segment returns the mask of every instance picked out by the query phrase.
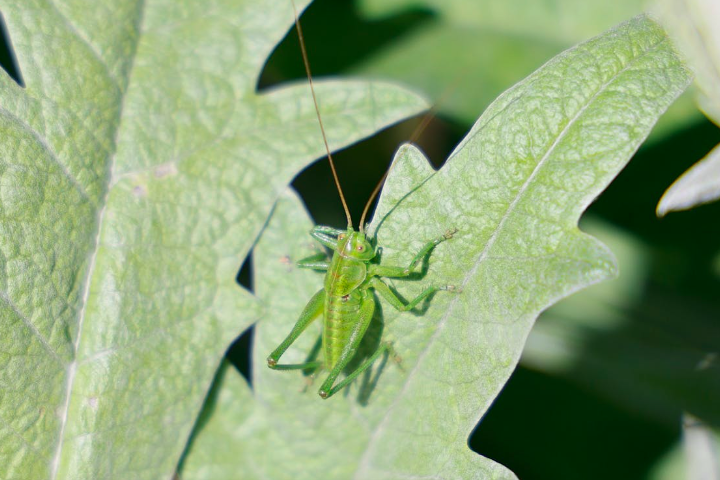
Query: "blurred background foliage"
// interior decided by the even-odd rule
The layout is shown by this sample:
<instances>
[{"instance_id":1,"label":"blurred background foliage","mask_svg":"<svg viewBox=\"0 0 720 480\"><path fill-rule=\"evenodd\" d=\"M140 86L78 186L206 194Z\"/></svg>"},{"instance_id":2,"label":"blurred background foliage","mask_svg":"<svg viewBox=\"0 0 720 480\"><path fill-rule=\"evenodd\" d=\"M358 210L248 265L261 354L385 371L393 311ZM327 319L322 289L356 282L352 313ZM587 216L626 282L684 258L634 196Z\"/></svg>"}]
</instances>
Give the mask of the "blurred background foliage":
<instances>
[{"instance_id":1,"label":"blurred background foliage","mask_svg":"<svg viewBox=\"0 0 720 480\"><path fill-rule=\"evenodd\" d=\"M699 113L689 93L674 105L633 160L585 214L580 226L606 243L619 259L620 278L589 288L561 302L541 315L530 337L520 366L468 442L473 449L506 465L523 480L668 479L684 477L683 418L720 431L720 283L719 202L659 219L654 211L661 194L684 171L720 142L720 130ZM416 141L438 168L484 109L497 96L559 52L641 12L639 0L506 0L316 0L301 17L314 76L351 75L395 80L424 92L436 105L437 113ZM357 216L399 144L411 138L422 117L402 123L336 155L339 174L353 214ZM345 219L326 162L320 161L300 174L293 183L318 223L342 227ZM259 82L260 89L305 77L296 35L292 30L272 55ZM249 376L248 356L253 332L247 332L231 349L229 356ZM0 55L2 66L13 75L11 56L6 44Z\"/></svg>"}]
</instances>

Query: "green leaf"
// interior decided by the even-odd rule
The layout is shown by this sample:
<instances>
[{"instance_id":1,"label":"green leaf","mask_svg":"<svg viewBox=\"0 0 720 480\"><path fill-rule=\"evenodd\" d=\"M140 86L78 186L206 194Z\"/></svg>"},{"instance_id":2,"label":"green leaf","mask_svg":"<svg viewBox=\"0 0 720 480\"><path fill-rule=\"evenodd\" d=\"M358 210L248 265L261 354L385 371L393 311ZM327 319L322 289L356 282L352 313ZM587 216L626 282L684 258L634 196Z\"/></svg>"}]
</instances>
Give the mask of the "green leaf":
<instances>
[{"instance_id":1,"label":"green leaf","mask_svg":"<svg viewBox=\"0 0 720 480\"><path fill-rule=\"evenodd\" d=\"M268 313L254 331L252 391L233 369L226 370L217 401L208 407L213 414L200 430L183 469L184 480L234 477L279 479L516 478L507 469L468 450L467 438L515 367L532 324L539 313L560 298L615 274L615 261L603 245L577 228L578 216L622 168L648 134L658 117L687 85L690 77L663 33L652 21L639 17L560 55L493 103L440 171L433 172L423 155L412 146L402 147L395 160L371 226L383 248L383 264L405 265L424 242L455 226L460 229L455 238L438 246L432 254L427 275L419 282L395 280L394 286L408 299L429 284L451 284L463 287L462 293L438 292L423 313L398 313L382 301L382 324L368 336L369 349L381 338L392 341L403 364L378 360L373 371L330 400L322 401L317 395L318 383L307 389L301 374L268 370L264 360L288 333L306 302L322 286L322 275L297 269L293 263L316 249L306 233L311 224L293 196L281 199L255 250L256 293L265 301ZM304 359L317 337L319 325L313 325L282 358L290 363Z\"/></svg>"},{"instance_id":2,"label":"green leaf","mask_svg":"<svg viewBox=\"0 0 720 480\"><path fill-rule=\"evenodd\" d=\"M700 480L716 478L720 475L720 433L693 416L686 413L683 419L683 441L687 464L688 480Z\"/></svg>"},{"instance_id":3,"label":"green leaf","mask_svg":"<svg viewBox=\"0 0 720 480\"><path fill-rule=\"evenodd\" d=\"M699 88L698 102L701 108L711 120L720 126L720 5L716 2L697 0L666 0L659 2L658 10L664 23L685 55L696 74L696 83ZM657 216L663 216L670 211L684 210L720 198L720 144L713 151L694 165L673 183L663 195L657 207Z\"/></svg>"},{"instance_id":4,"label":"green leaf","mask_svg":"<svg viewBox=\"0 0 720 480\"><path fill-rule=\"evenodd\" d=\"M525 37L528 42L530 37L546 42L569 43L576 41L589 33L601 33L602 29L612 26L615 22L636 14L642 10L642 3L636 0L626 1L621 0L576 2L572 0L550 0L543 2L534 2L526 0L507 0L503 2L494 2L490 0L482 0L471 2L460 0L361 0L360 5L361 11L369 17L376 18L398 14L409 8L416 8L420 6L430 9L447 22L501 32L508 36Z\"/></svg>"},{"instance_id":5,"label":"green leaf","mask_svg":"<svg viewBox=\"0 0 720 480\"><path fill-rule=\"evenodd\" d=\"M0 4L26 87L20 87L4 73L0 77L0 223L3 231L0 254L0 386L0 463L5 479L169 478L173 473L219 362L230 341L260 315L256 300L234 282L238 270L269 214L276 198L298 171L324 153L307 85L290 86L258 94L255 87L266 57L293 22L292 6L284 0L214 0L207 2L167 0L126 0L97 4L83 1L3 0ZM318 91L332 146L342 147L424 107L424 100L399 87L361 82L319 82Z\"/></svg>"},{"instance_id":6,"label":"green leaf","mask_svg":"<svg viewBox=\"0 0 720 480\"><path fill-rule=\"evenodd\" d=\"M720 32L720 6L715 2L703 0L659 0L656 6L656 12L673 39L687 58L696 75L695 82L698 85L703 103L712 105L715 112L720 108ZM716 123L720 123L720 117L711 117Z\"/></svg>"},{"instance_id":7,"label":"green leaf","mask_svg":"<svg viewBox=\"0 0 720 480\"><path fill-rule=\"evenodd\" d=\"M711 202L720 198L720 145L717 145L709 154L694 165L684 173L668 188L659 201L657 208L657 215L661 217L671 211L685 210L706 203Z\"/></svg>"},{"instance_id":8,"label":"green leaf","mask_svg":"<svg viewBox=\"0 0 720 480\"><path fill-rule=\"evenodd\" d=\"M397 80L422 90L437 101L440 112L456 122L472 124L483 109L503 91L537 69L549 58L570 47L642 12L645 2L634 0L548 0L540 2L533 0L473 0L359 0L360 13L371 22L403 17L419 10L432 14L384 48L366 59L351 72ZM657 129L674 130L700 119L690 95L681 98L663 118Z\"/></svg>"},{"instance_id":9,"label":"green leaf","mask_svg":"<svg viewBox=\"0 0 720 480\"><path fill-rule=\"evenodd\" d=\"M718 478L720 474L720 430L712 428L691 415L686 414L683 416L682 429L683 433L681 441L671 450L666 455L653 471L650 480L673 480L684 477L688 480L702 480Z\"/></svg>"}]
</instances>

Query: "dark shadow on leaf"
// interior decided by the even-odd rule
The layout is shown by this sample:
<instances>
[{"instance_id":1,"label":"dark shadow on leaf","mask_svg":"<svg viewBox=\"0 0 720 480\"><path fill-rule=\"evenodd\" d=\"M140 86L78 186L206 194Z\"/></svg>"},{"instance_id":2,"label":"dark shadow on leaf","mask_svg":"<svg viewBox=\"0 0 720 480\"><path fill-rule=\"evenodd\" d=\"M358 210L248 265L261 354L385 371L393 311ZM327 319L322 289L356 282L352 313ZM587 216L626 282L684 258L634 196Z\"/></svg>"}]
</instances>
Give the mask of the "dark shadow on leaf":
<instances>
[{"instance_id":1,"label":"dark shadow on leaf","mask_svg":"<svg viewBox=\"0 0 720 480\"><path fill-rule=\"evenodd\" d=\"M15 55L3 15L0 12L0 65L17 84L21 87L25 88L25 83L23 79L16 55Z\"/></svg>"},{"instance_id":2,"label":"dark shadow on leaf","mask_svg":"<svg viewBox=\"0 0 720 480\"><path fill-rule=\"evenodd\" d=\"M317 339L315 343L309 353L305 361L305 363L311 362L317 360L321 353L322 347L322 336L320 335ZM312 376L319 372L321 369L319 366L314 368L310 368L302 370L304 377Z\"/></svg>"},{"instance_id":3,"label":"dark shadow on leaf","mask_svg":"<svg viewBox=\"0 0 720 480\"><path fill-rule=\"evenodd\" d=\"M386 366L389 359L390 353L386 350L380 359L376 362L377 367L366 371L359 389L357 400L360 405L364 406L368 405L370 396L377 386L378 381Z\"/></svg>"},{"instance_id":4,"label":"dark shadow on leaf","mask_svg":"<svg viewBox=\"0 0 720 480\"><path fill-rule=\"evenodd\" d=\"M189 453L196 438L211 419L216 408L218 399L223 383L224 375L234 375L233 366L227 361L223 361L216 372L211 385L200 412L193 427L190 437L180 458L176 470L178 472L182 471L183 465L188 453Z\"/></svg>"},{"instance_id":5,"label":"dark shadow on leaf","mask_svg":"<svg viewBox=\"0 0 720 480\"><path fill-rule=\"evenodd\" d=\"M225 357L242 375L251 387L253 382L252 373L252 350L254 331L254 325L243 332L229 347Z\"/></svg>"}]
</instances>

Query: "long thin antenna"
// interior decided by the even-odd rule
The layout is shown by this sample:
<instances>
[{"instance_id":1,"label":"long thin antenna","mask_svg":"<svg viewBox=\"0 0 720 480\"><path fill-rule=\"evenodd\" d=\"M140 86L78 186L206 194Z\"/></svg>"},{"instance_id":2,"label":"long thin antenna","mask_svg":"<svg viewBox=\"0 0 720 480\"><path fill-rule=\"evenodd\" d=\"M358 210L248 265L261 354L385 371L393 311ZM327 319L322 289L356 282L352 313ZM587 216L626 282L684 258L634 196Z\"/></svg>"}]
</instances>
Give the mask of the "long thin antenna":
<instances>
[{"instance_id":1,"label":"long thin antenna","mask_svg":"<svg viewBox=\"0 0 720 480\"><path fill-rule=\"evenodd\" d=\"M414 130L408 142L411 143L415 143L422 133L436 116L439 106L449 93L447 89L438 101L433 106L423 118L419 125ZM381 189L390 172L392 164L386 171L375 187L368 200L363 210L359 226L360 232L364 232L365 219L373 201Z\"/></svg>"},{"instance_id":2,"label":"long thin antenna","mask_svg":"<svg viewBox=\"0 0 720 480\"><path fill-rule=\"evenodd\" d=\"M295 18L295 23L298 34L299 42L306 72L310 87L315 108L322 135L331 169L338 192L348 221L348 228L352 228L353 223L351 217L338 177L330 150L320 112L315 92L307 52L297 10L294 0L291 0Z\"/></svg>"}]
</instances>

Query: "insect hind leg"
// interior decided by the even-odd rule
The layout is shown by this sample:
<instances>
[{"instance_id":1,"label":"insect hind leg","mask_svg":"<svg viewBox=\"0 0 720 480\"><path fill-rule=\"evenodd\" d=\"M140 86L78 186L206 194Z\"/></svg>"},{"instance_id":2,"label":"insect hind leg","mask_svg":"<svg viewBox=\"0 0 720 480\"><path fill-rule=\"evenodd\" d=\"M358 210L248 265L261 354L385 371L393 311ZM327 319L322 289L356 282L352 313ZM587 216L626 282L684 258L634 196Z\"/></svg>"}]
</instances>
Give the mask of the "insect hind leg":
<instances>
[{"instance_id":1,"label":"insect hind leg","mask_svg":"<svg viewBox=\"0 0 720 480\"><path fill-rule=\"evenodd\" d=\"M387 352L394 358L394 354L389 352L394 352L390 343L384 343L368 358L355 370L352 372L340 382L329 390L327 397L322 398L328 398L349 384L370 367L379 357ZM373 384L377 382L377 377L369 383Z\"/></svg>"},{"instance_id":2,"label":"insect hind leg","mask_svg":"<svg viewBox=\"0 0 720 480\"><path fill-rule=\"evenodd\" d=\"M277 370L308 370L321 366L322 362L315 360L299 364L279 364L278 361L285 352L312 322L322 314L325 300L325 290L323 288L313 296L304 309L295 325L290 333L285 339L267 358L268 367Z\"/></svg>"}]
</instances>

